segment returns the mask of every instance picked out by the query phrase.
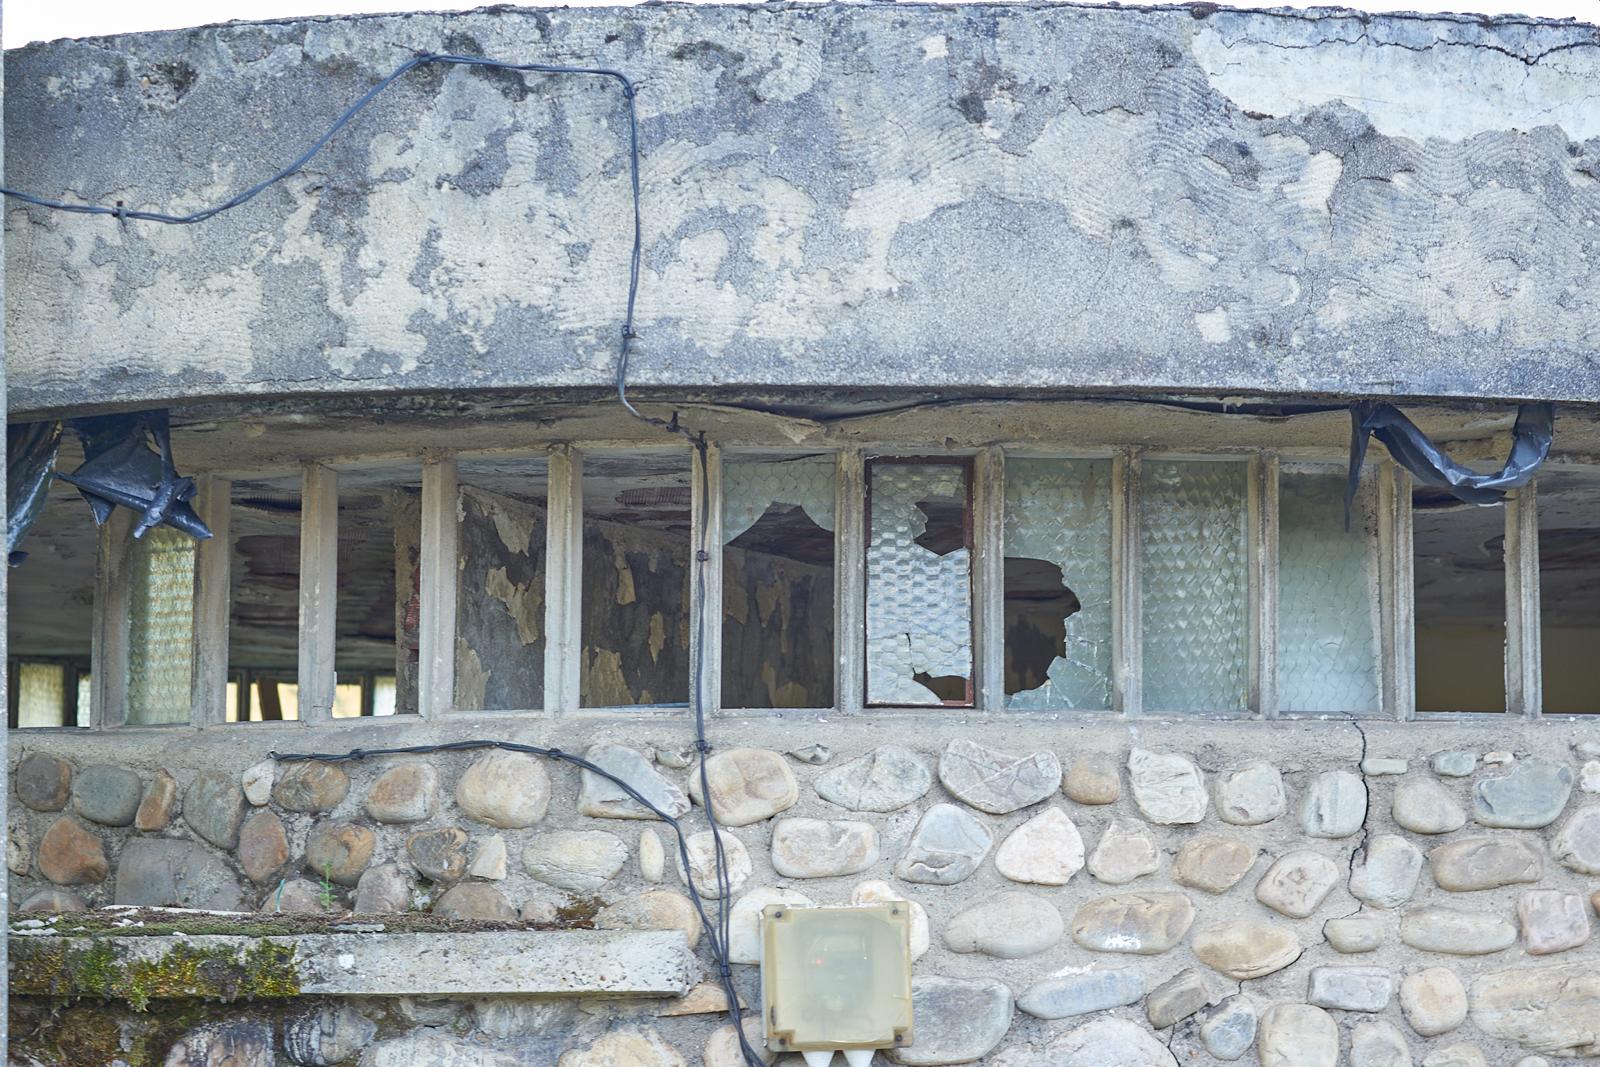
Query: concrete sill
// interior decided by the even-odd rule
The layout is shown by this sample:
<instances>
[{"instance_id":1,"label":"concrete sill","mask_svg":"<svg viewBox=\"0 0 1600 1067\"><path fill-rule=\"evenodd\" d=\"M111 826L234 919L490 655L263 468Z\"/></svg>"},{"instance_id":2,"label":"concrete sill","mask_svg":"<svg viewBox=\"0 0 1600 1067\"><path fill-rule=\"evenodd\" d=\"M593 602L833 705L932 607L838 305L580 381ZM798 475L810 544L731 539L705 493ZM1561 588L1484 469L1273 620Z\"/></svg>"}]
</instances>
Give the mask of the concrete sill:
<instances>
[{"instance_id":1,"label":"concrete sill","mask_svg":"<svg viewBox=\"0 0 1600 1067\"><path fill-rule=\"evenodd\" d=\"M652 997L683 995L692 984L698 968L681 931L514 930L482 933L385 933L359 932L253 937L230 935L77 936L12 938L10 949L11 992L16 995L121 999L142 1008L149 1000L191 998L227 1001L302 996L466 996L512 994L561 996Z\"/></svg>"}]
</instances>

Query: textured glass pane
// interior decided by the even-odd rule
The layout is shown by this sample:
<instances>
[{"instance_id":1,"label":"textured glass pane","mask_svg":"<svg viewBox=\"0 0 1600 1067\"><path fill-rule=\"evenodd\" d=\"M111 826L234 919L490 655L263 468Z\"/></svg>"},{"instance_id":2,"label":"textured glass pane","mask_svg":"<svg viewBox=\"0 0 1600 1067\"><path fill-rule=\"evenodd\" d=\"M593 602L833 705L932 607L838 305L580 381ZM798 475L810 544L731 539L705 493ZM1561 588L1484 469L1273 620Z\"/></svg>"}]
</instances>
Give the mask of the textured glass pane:
<instances>
[{"instance_id":1,"label":"textured glass pane","mask_svg":"<svg viewBox=\"0 0 1600 1067\"><path fill-rule=\"evenodd\" d=\"M1285 469L1279 477L1279 561L1278 684L1280 707L1287 712L1376 712L1380 710L1379 659L1376 639L1378 594L1375 518L1370 490L1357 496L1349 532L1344 526L1345 473L1329 471L1299 472Z\"/></svg>"},{"instance_id":2,"label":"textured glass pane","mask_svg":"<svg viewBox=\"0 0 1600 1067\"><path fill-rule=\"evenodd\" d=\"M64 725L66 669L59 665L43 663L21 663L17 672L18 726L23 727L58 727Z\"/></svg>"},{"instance_id":3,"label":"textured glass pane","mask_svg":"<svg viewBox=\"0 0 1600 1067\"><path fill-rule=\"evenodd\" d=\"M1009 707L1025 709L1081 708L1108 709L1111 705L1111 463L1103 460L1008 459L1005 482L1006 620L1006 686Z\"/></svg>"},{"instance_id":4,"label":"textured glass pane","mask_svg":"<svg viewBox=\"0 0 1600 1067\"><path fill-rule=\"evenodd\" d=\"M867 555L867 703L921 705L968 702L972 667L970 519L966 467L950 464L875 463L870 470L870 524Z\"/></svg>"},{"instance_id":5,"label":"textured glass pane","mask_svg":"<svg viewBox=\"0 0 1600 1067\"><path fill-rule=\"evenodd\" d=\"M1415 657L1417 710L1427 712L1504 712L1505 627L1504 507L1482 507L1464 503L1439 490L1419 486L1413 492Z\"/></svg>"},{"instance_id":6,"label":"textured glass pane","mask_svg":"<svg viewBox=\"0 0 1600 1067\"><path fill-rule=\"evenodd\" d=\"M546 513L548 494L548 472L545 458L503 457L459 463L457 604L455 706L461 709L523 710L544 706ZM374 714L384 714L382 699L374 699Z\"/></svg>"},{"instance_id":7,"label":"textured glass pane","mask_svg":"<svg viewBox=\"0 0 1600 1067\"><path fill-rule=\"evenodd\" d=\"M835 460L830 456L800 456L777 459L723 459L723 576L722 705L737 708L828 707L834 702L834 540Z\"/></svg>"},{"instance_id":8,"label":"textured glass pane","mask_svg":"<svg viewBox=\"0 0 1600 1067\"><path fill-rule=\"evenodd\" d=\"M1600 470L1552 469L1538 477L1537 490L1542 627L1543 712L1547 714L1600 714L1600 550Z\"/></svg>"},{"instance_id":9,"label":"textured glass pane","mask_svg":"<svg viewBox=\"0 0 1600 1067\"><path fill-rule=\"evenodd\" d=\"M129 647L127 721L135 724L182 723L189 721L193 628L195 541L187 535L167 527L155 527L132 544L129 574Z\"/></svg>"},{"instance_id":10,"label":"textured glass pane","mask_svg":"<svg viewBox=\"0 0 1600 1067\"><path fill-rule=\"evenodd\" d=\"M1240 462L1146 461L1141 471L1141 577L1144 703L1151 711L1242 711L1246 705L1246 650L1248 623L1246 513L1247 465Z\"/></svg>"}]
</instances>

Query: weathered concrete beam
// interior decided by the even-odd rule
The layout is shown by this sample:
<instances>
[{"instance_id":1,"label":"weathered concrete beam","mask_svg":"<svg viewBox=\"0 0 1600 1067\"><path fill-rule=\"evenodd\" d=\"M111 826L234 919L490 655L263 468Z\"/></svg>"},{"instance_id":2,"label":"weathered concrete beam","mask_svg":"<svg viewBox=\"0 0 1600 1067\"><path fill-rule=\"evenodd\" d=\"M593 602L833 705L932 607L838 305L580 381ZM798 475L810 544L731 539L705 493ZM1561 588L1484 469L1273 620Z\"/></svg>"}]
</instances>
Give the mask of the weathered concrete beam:
<instances>
[{"instance_id":1,"label":"weathered concrete beam","mask_svg":"<svg viewBox=\"0 0 1600 1067\"><path fill-rule=\"evenodd\" d=\"M316 995L373 996L439 996L509 994L576 996L663 996L684 994L695 979L696 964L681 931L597 931L576 930L475 933L351 933L261 937L231 935L13 938L10 970L14 995L83 996L128 1000L138 1006L162 998L253 999Z\"/></svg>"}]
</instances>

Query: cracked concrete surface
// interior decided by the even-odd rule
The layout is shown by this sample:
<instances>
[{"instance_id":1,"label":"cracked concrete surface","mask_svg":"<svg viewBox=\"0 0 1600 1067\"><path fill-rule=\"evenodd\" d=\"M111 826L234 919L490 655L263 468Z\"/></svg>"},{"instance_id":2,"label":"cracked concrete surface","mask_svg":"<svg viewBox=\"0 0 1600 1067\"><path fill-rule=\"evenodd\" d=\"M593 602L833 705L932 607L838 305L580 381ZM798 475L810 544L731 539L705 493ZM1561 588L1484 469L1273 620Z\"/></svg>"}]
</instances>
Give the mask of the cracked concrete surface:
<instances>
[{"instance_id":1,"label":"cracked concrete surface","mask_svg":"<svg viewBox=\"0 0 1600 1067\"><path fill-rule=\"evenodd\" d=\"M769 5L567 10L516 9L250 24L30 46L6 56L7 178L43 194L175 209L196 207L253 181L299 152L347 102L417 50L480 52L502 59L614 65L639 80L645 240L635 381L646 386L1139 389L1600 399L1596 218L1600 218L1600 40L1594 27L1532 20L1050 5ZM136 225L9 205L5 223L12 411L240 394L598 385L610 379L620 322L629 234L622 100L611 83L431 68L407 77L295 178L241 209L199 227Z\"/></svg>"}]
</instances>

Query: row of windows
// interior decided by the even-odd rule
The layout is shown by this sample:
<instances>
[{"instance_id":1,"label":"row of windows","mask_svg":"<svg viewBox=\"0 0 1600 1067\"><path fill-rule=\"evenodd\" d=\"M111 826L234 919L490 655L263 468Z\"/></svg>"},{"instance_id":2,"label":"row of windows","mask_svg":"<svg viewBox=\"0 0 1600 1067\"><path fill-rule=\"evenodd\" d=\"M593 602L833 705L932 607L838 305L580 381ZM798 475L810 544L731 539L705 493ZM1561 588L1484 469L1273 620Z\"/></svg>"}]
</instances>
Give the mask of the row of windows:
<instances>
[{"instance_id":1,"label":"row of windows","mask_svg":"<svg viewBox=\"0 0 1600 1067\"><path fill-rule=\"evenodd\" d=\"M790 708L948 706L1148 713L1404 715L1419 711L1504 710L1507 508L1476 508L1401 487L1398 506L1380 507L1376 469L1365 476L1347 527L1341 466L1264 456L1051 458L991 451L980 457L729 454L716 459L706 538L721 541L711 591L721 597L721 625L704 627L721 708ZM437 706L473 711L686 704L698 626L693 599L696 489L687 452L563 452L558 471L544 455L452 458L427 488L422 461L204 480L198 505L219 536L204 544L161 528L134 542L115 524L97 533L59 485L12 578L9 611L12 726L139 724L403 715ZM1592 643L1600 634L1600 562L1587 547L1600 514L1600 477L1568 469L1540 477L1538 529L1545 584L1544 711L1595 711ZM448 685L449 700L426 700L427 684ZM430 508L449 536L424 532ZM449 614L445 627L428 625L428 610Z\"/></svg>"}]
</instances>

